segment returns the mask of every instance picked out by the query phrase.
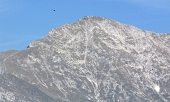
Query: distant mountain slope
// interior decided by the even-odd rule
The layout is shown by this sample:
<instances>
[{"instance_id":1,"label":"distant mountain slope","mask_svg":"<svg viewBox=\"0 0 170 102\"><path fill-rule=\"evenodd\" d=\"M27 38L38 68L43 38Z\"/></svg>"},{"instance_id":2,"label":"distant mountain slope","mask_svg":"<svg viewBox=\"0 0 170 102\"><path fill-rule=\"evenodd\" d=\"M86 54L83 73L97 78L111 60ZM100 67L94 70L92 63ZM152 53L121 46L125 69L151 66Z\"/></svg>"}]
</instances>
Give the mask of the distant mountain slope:
<instances>
[{"instance_id":1,"label":"distant mountain slope","mask_svg":"<svg viewBox=\"0 0 170 102\"><path fill-rule=\"evenodd\" d=\"M170 49L170 34L162 34L160 35L159 36L159 37L164 44L165 45Z\"/></svg>"},{"instance_id":2,"label":"distant mountain slope","mask_svg":"<svg viewBox=\"0 0 170 102\"><path fill-rule=\"evenodd\" d=\"M30 95L26 86L21 89L25 91L16 91L21 95L27 95L27 98L32 99L39 97L36 101L42 101L44 96L47 97L48 101L65 102L168 102L170 98L170 41L169 43L170 36L169 34L159 35L152 32L141 30L135 27L127 25L105 18L89 16L91 17L85 17L74 23L67 24L59 28L52 29L47 36L42 39L32 42L26 50L15 52L6 57L2 57L0 52L0 60L6 70L6 74L1 74L0 78L8 83L0 84L0 88L8 85L11 80L7 78L3 79L5 75L13 76L19 80L22 80L16 83L22 86L28 85L30 89L28 90L36 89L35 92L40 94ZM7 87L8 92L11 89L18 89L16 84L16 86Z\"/></svg>"},{"instance_id":3,"label":"distant mountain slope","mask_svg":"<svg viewBox=\"0 0 170 102\"><path fill-rule=\"evenodd\" d=\"M56 101L41 91L35 86L28 83L12 75L6 74L4 75L0 75L0 93L1 99L0 97L0 102L9 102L7 101L14 102L54 102Z\"/></svg>"}]
</instances>

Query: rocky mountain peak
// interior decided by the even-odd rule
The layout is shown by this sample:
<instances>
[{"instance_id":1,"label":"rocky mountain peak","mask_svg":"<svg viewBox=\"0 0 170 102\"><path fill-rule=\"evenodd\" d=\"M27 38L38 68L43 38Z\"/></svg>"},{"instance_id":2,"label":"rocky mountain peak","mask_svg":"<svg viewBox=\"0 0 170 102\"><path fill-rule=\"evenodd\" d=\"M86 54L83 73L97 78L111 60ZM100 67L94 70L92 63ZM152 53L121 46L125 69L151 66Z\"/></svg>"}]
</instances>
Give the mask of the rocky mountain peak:
<instances>
[{"instance_id":1,"label":"rocky mountain peak","mask_svg":"<svg viewBox=\"0 0 170 102\"><path fill-rule=\"evenodd\" d=\"M134 38L139 39L140 36L141 38L145 36L145 34L135 33L136 32L141 31L141 32L143 31L133 26L126 25L106 18L96 17L92 16L88 16L81 19L74 23L68 24L65 25L59 28L57 28L51 29L53 30L49 32L48 36L43 39L45 41L49 40L48 41L52 40L52 42L58 41L61 40L60 37L64 37L68 39L73 35L74 36L78 32L79 34L77 35L84 36L86 32L88 36L94 36L92 35L96 32L97 35L101 35L100 33L102 33L103 36L112 36L119 37L116 39L120 39L120 38L124 39L128 36L130 36ZM35 42L31 43L29 46L34 46L38 44L39 40L38 41L37 40L35 45ZM61 41L64 43L66 42ZM92 33L87 33L90 32ZM101 32L99 33L97 32Z\"/></svg>"},{"instance_id":2,"label":"rocky mountain peak","mask_svg":"<svg viewBox=\"0 0 170 102\"><path fill-rule=\"evenodd\" d=\"M32 42L26 50L13 52L5 58L3 57L1 62L6 70L9 76L0 78L2 80L6 80L12 83L16 82L11 80L12 75L15 80L20 80L21 86L26 84L28 86L23 88L24 91L29 86L31 90L36 89L39 94L35 93L39 98L34 98L34 102L43 101L41 95L43 95L49 99L44 101L59 102L134 102L152 102L156 101L161 102L165 102L169 100L170 90L169 86L170 78L169 74L170 70L170 52L168 40L170 37L169 35L159 35L155 33L138 29L138 28L105 18L91 16L87 16L74 23L67 24L61 27L52 29L47 36L42 39ZM19 95L22 93L15 85L13 90L9 90L9 87L0 86L9 91L15 93L14 96ZM29 96L25 91L23 93L28 95L28 97L24 97L24 101L31 100L32 95Z\"/></svg>"}]
</instances>

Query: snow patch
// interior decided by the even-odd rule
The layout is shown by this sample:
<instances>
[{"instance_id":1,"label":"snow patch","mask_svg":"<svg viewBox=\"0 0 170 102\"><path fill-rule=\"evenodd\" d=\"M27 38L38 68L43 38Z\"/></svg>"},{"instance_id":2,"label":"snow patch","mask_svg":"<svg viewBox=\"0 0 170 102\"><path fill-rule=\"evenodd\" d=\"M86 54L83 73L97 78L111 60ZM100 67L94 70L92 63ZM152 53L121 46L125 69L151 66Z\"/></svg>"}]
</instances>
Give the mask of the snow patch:
<instances>
[{"instance_id":1,"label":"snow patch","mask_svg":"<svg viewBox=\"0 0 170 102\"><path fill-rule=\"evenodd\" d=\"M154 85L154 87L155 91L159 93L160 91L160 87L158 85Z\"/></svg>"}]
</instances>

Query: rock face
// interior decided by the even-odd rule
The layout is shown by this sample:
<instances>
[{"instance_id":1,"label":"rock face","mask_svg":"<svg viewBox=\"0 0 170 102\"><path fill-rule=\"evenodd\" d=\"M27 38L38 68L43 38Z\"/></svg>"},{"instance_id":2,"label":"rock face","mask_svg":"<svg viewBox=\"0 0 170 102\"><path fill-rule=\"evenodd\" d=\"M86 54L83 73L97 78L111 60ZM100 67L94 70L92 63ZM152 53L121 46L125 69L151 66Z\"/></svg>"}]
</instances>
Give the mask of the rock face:
<instances>
[{"instance_id":1,"label":"rock face","mask_svg":"<svg viewBox=\"0 0 170 102\"><path fill-rule=\"evenodd\" d=\"M30 44L26 50L20 51L16 51L0 52L0 67L1 71L0 80L0 102L5 100L10 101L19 100L23 102L169 102L170 100L170 34L159 35L152 32L141 30L135 27L123 24L109 19L97 17L85 17L72 24L67 24L59 28L52 29L47 36Z\"/></svg>"}]
</instances>

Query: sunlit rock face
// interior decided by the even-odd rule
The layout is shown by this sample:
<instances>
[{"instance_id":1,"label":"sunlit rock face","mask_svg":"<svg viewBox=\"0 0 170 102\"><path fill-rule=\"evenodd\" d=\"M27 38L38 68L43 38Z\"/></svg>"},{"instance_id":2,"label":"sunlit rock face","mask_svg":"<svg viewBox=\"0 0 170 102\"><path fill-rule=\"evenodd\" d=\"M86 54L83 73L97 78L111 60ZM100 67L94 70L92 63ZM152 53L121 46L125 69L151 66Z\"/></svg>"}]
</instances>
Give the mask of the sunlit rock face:
<instances>
[{"instance_id":1,"label":"sunlit rock face","mask_svg":"<svg viewBox=\"0 0 170 102\"><path fill-rule=\"evenodd\" d=\"M8 95L4 96L4 90L12 93L13 97L17 97L19 101L22 97L22 102L95 102L168 102L170 99L170 35L168 34L159 35L155 33L138 29L138 28L120 23L109 19L97 17L85 17L74 23L67 24L59 28L52 29L47 36L30 44L25 51L16 51L5 57L1 56L5 53L0 53L1 61L1 66L4 70L0 77L4 83L0 82L0 95L9 99ZM13 78L21 81L13 81L9 78ZM14 85L9 86L9 83L14 83Z\"/></svg>"}]
</instances>

